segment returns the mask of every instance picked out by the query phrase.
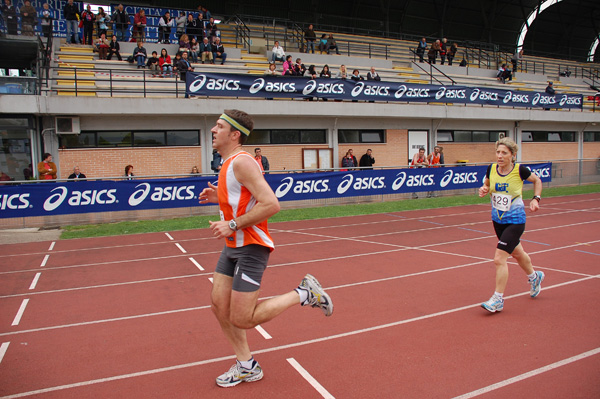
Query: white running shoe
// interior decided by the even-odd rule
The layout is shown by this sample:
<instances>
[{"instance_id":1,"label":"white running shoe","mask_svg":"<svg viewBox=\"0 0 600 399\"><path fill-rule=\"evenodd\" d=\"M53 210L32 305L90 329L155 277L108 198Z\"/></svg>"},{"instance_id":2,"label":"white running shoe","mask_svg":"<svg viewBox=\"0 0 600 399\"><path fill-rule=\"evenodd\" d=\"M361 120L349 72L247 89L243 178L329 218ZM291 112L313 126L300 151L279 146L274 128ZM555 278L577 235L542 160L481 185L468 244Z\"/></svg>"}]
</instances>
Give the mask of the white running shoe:
<instances>
[{"instance_id":1,"label":"white running shoe","mask_svg":"<svg viewBox=\"0 0 600 399\"><path fill-rule=\"evenodd\" d=\"M482 307L492 313L499 312L503 310L504 300L503 298L500 298L495 295L493 295L488 301L481 304L481 308Z\"/></svg>"},{"instance_id":2,"label":"white running shoe","mask_svg":"<svg viewBox=\"0 0 600 399\"><path fill-rule=\"evenodd\" d=\"M531 285L530 291L530 295L533 299L534 298L539 295L539 294L541 290L541 284L545 277L544 273L540 271L535 271L536 277L532 280L528 280L528 281Z\"/></svg>"},{"instance_id":3,"label":"white running shoe","mask_svg":"<svg viewBox=\"0 0 600 399\"><path fill-rule=\"evenodd\" d=\"M250 370L243 367L237 362L225 373L216 378L216 382L218 386L225 387L232 387L242 382L253 382L262 379L264 375L262 369L256 360L253 360L253 366Z\"/></svg>"},{"instance_id":4,"label":"white running shoe","mask_svg":"<svg viewBox=\"0 0 600 399\"><path fill-rule=\"evenodd\" d=\"M325 316L330 316L333 312L333 304L330 297L323 289L319 282L314 276L307 274L300 284L298 288L308 292L308 298L300 305L305 306L309 305L313 307L318 307L324 312Z\"/></svg>"}]
</instances>

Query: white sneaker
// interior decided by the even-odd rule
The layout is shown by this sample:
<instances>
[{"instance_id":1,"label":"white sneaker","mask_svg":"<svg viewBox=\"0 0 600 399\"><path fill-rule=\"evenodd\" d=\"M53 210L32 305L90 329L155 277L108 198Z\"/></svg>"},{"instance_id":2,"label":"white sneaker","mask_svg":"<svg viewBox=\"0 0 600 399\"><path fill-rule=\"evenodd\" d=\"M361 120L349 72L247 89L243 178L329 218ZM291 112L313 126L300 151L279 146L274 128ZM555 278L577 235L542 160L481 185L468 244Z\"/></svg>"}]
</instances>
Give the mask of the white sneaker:
<instances>
[{"instance_id":1,"label":"white sneaker","mask_svg":"<svg viewBox=\"0 0 600 399\"><path fill-rule=\"evenodd\" d=\"M218 386L225 387L232 387L242 382L253 382L262 379L264 375L262 369L256 360L253 360L253 366L250 370L243 367L237 362L225 373L216 378L216 382Z\"/></svg>"},{"instance_id":2,"label":"white sneaker","mask_svg":"<svg viewBox=\"0 0 600 399\"><path fill-rule=\"evenodd\" d=\"M330 297L323 289L318 281L314 276L307 274L300 284L298 288L308 292L308 298L300 305L304 306L308 305L320 308L324 312L325 316L330 316L333 312L333 304Z\"/></svg>"}]
</instances>

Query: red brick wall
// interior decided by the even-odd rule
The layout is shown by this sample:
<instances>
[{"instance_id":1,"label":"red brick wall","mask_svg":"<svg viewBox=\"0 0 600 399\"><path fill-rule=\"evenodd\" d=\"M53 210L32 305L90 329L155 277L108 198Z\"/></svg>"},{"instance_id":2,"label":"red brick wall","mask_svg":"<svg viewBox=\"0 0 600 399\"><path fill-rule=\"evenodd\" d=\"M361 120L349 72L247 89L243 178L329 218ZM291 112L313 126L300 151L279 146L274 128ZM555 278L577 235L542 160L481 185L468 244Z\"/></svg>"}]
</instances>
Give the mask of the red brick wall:
<instances>
[{"instance_id":1,"label":"red brick wall","mask_svg":"<svg viewBox=\"0 0 600 399\"><path fill-rule=\"evenodd\" d=\"M534 143L522 143L521 147L522 155L522 161L546 160L577 159L578 155L578 143L575 142L571 143L547 143L545 142L541 143L538 142Z\"/></svg>"},{"instance_id":2,"label":"red brick wall","mask_svg":"<svg viewBox=\"0 0 600 399\"><path fill-rule=\"evenodd\" d=\"M583 145L583 158L600 158L600 142L584 142Z\"/></svg>"},{"instance_id":3,"label":"red brick wall","mask_svg":"<svg viewBox=\"0 0 600 399\"><path fill-rule=\"evenodd\" d=\"M455 143L441 142L437 144L443 147L444 158L445 164L452 164L457 163L458 160L467 160L471 163L487 163L494 162L495 158L495 143Z\"/></svg>"}]
</instances>

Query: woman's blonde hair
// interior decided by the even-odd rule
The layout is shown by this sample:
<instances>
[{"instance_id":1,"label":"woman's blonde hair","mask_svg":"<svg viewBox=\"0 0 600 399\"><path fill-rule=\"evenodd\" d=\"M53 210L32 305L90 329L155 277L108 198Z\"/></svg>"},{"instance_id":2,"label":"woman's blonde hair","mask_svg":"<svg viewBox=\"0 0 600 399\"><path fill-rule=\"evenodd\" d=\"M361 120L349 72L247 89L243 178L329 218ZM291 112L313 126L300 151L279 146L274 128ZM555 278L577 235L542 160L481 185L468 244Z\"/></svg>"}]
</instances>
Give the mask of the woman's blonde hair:
<instances>
[{"instance_id":1,"label":"woman's blonde hair","mask_svg":"<svg viewBox=\"0 0 600 399\"><path fill-rule=\"evenodd\" d=\"M495 148L498 149L499 145L503 145L507 147L511 152L513 156L517 156L516 155L519 149L519 146L512 139L508 137L503 138L496 141Z\"/></svg>"}]
</instances>

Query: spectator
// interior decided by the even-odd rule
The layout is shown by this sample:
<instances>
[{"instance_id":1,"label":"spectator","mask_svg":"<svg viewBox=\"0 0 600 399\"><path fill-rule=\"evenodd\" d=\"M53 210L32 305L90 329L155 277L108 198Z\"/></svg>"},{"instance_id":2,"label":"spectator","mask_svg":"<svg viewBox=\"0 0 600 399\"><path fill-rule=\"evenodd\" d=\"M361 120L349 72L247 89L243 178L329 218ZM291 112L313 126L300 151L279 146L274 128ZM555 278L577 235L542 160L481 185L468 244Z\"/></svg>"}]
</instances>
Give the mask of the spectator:
<instances>
[{"instance_id":1,"label":"spectator","mask_svg":"<svg viewBox=\"0 0 600 399\"><path fill-rule=\"evenodd\" d=\"M37 167L38 171L39 180L52 180L57 178L57 169L56 164L52 162L52 155L49 153L44 153L42 158L42 162L38 163Z\"/></svg>"},{"instance_id":2,"label":"spectator","mask_svg":"<svg viewBox=\"0 0 600 399\"><path fill-rule=\"evenodd\" d=\"M208 20L211 18L211 14L209 10L202 6L198 6L198 8L197 8L201 15L203 15L206 20ZM201 17L200 19L202 19Z\"/></svg>"},{"instance_id":3,"label":"spectator","mask_svg":"<svg viewBox=\"0 0 600 399\"><path fill-rule=\"evenodd\" d=\"M270 62L269 65L268 69L266 70L264 74L268 76L275 76L279 75L278 71L276 69L276 65L274 62Z\"/></svg>"},{"instance_id":4,"label":"spectator","mask_svg":"<svg viewBox=\"0 0 600 399\"><path fill-rule=\"evenodd\" d=\"M131 165L127 165L125 168L125 176L127 179L128 180L132 180L135 175L134 176L133 171L134 167Z\"/></svg>"},{"instance_id":5,"label":"spectator","mask_svg":"<svg viewBox=\"0 0 600 399\"><path fill-rule=\"evenodd\" d=\"M306 69L305 65L302 63L301 58L297 58L296 61L296 65L295 63L293 72L294 76L298 76L301 77L305 75Z\"/></svg>"},{"instance_id":6,"label":"spectator","mask_svg":"<svg viewBox=\"0 0 600 399\"><path fill-rule=\"evenodd\" d=\"M98 24L98 36L99 38L103 32L106 36L107 34L108 28L108 24L110 21L110 19L102 7L98 7L98 13L96 16L96 20Z\"/></svg>"},{"instance_id":7,"label":"spectator","mask_svg":"<svg viewBox=\"0 0 600 399\"><path fill-rule=\"evenodd\" d=\"M457 52L458 48L459 47L454 43L453 42L450 48L447 53L448 62L448 66L449 64L451 67L454 58Z\"/></svg>"},{"instance_id":8,"label":"spectator","mask_svg":"<svg viewBox=\"0 0 600 399\"><path fill-rule=\"evenodd\" d=\"M381 79L380 77L373 66L370 68L370 72L367 73L367 80L372 81L380 81Z\"/></svg>"},{"instance_id":9,"label":"spectator","mask_svg":"<svg viewBox=\"0 0 600 399\"><path fill-rule=\"evenodd\" d=\"M190 50L189 54L191 57L192 62L197 63L198 61L198 57L200 50L200 45L196 38L192 36L190 43Z\"/></svg>"},{"instance_id":10,"label":"spectator","mask_svg":"<svg viewBox=\"0 0 600 399\"><path fill-rule=\"evenodd\" d=\"M263 173L268 173L270 169L269 161L268 161L267 157L262 155L261 148L255 148L255 158L257 161Z\"/></svg>"},{"instance_id":11,"label":"spectator","mask_svg":"<svg viewBox=\"0 0 600 399\"><path fill-rule=\"evenodd\" d=\"M209 39L210 43L213 44L216 37L217 37L218 31L218 27L214 20L215 19L211 17L205 26L206 36L210 38Z\"/></svg>"},{"instance_id":12,"label":"spectator","mask_svg":"<svg viewBox=\"0 0 600 399\"><path fill-rule=\"evenodd\" d=\"M271 61L274 62L279 61L284 62L285 54L285 53L284 49L280 46L279 41L275 41L272 51Z\"/></svg>"},{"instance_id":13,"label":"spectator","mask_svg":"<svg viewBox=\"0 0 600 399\"><path fill-rule=\"evenodd\" d=\"M127 33L130 22L129 15L124 9L123 5L119 4L116 9L112 16L112 20L114 24L115 33L117 37L117 41L127 41Z\"/></svg>"},{"instance_id":14,"label":"spectator","mask_svg":"<svg viewBox=\"0 0 600 399\"><path fill-rule=\"evenodd\" d=\"M79 166L75 166L73 170L73 173L68 176L68 180L71 181L76 181L79 179L86 179L86 175L80 172L80 170Z\"/></svg>"},{"instance_id":15,"label":"spectator","mask_svg":"<svg viewBox=\"0 0 600 399\"><path fill-rule=\"evenodd\" d=\"M145 28L147 24L147 19L145 15L145 9L141 9L134 15L134 22L132 30L132 37L131 41L145 41Z\"/></svg>"},{"instance_id":16,"label":"spectator","mask_svg":"<svg viewBox=\"0 0 600 399\"><path fill-rule=\"evenodd\" d=\"M185 11L180 11L179 15L180 16L175 19L176 29L176 34L177 40L180 40L181 36L185 33L186 33L186 26L187 16Z\"/></svg>"},{"instance_id":17,"label":"spectator","mask_svg":"<svg viewBox=\"0 0 600 399\"><path fill-rule=\"evenodd\" d=\"M361 76L360 77L360 73L358 69L354 69L351 76L349 77L354 81L361 81L365 79Z\"/></svg>"},{"instance_id":18,"label":"spectator","mask_svg":"<svg viewBox=\"0 0 600 399\"><path fill-rule=\"evenodd\" d=\"M96 20L96 18L91 9L91 5L88 3L86 10L82 13L81 18L82 23L83 27L83 44L92 45L93 41L92 37L93 37L94 24Z\"/></svg>"},{"instance_id":19,"label":"spectator","mask_svg":"<svg viewBox=\"0 0 600 399\"><path fill-rule=\"evenodd\" d=\"M513 66L513 70L515 74L516 73L518 65L522 60L523 58L523 52L522 48L519 52L518 48L513 55L511 59L511 62Z\"/></svg>"},{"instance_id":20,"label":"spectator","mask_svg":"<svg viewBox=\"0 0 600 399\"><path fill-rule=\"evenodd\" d=\"M430 47L428 54L428 59L430 64L436 64L436 61L437 55L440 51L441 46L439 40L436 40Z\"/></svg>"},{"instance_id":21,"label":"spectator","mask_svg":"<svg viewBox=\"0 0 600 399\"><path fill-rule=\"evenodd\" d=\"M37 22L37 12L35 8L31 4L30 0L25 0L23 5L20 9L22 28L21 32L23 36L34 36L34 26Z\"/></svg>"},{"instance_id":22,"label":"spectator","mask_svg":"<svg viewBox=\"0 0 600 399\"><path fill-rule=\"evenodd\" d=\"M562 72L561 71L560 76L566 77L570 77L571 73L571 72L568 67L569 66L566 66L564 72Z\"/></svg>"},{"instance_id":23,"label":"spectator","mask_svg":"<svg viewBox=\"0 0 600 399\"><path fill-rule=\"evenodd\" d=\"M317 73L315 69L315 65L310 65L308 69L308 76L312 79L316 79L317 77Z\"/></svg>"},{"instance_id":24,"label":"spectator","mask_svg":"<svg viewBox=\"0 0 600 399\"><path fill-rule=\"evenodd\" d=\"M328 55L332 51L330 50L335 49L337 55L340 55L339 49L337 43L334 38L333 35L334 34L329 34L329 36L327 40L326 49L325 49Z\"/></svg>"},{"instance_id":25,"label":"spectator","mask_svg":"<svg viewBox=\"0 0 600 399\"><path fill-rule=\"evenodd\" d=\"M159 67L161 71L161 77L167 76L172 76L173 69L173 65L170 57L165 47L161 49L161 54L159 58Z\"/></svg>"},{"instance_id":26,"label":"spectator","mask_svg":"<svg viewBox=\"0 0 600 399\"><path fill-rule=\"evenodd\" d=\"M293 76L294 74L294 65L292 62L292 57L293 56L290 55L286 56L286 60L283 64L283 70L282 75L287 76Z\"/></svg>"},{"instance_id":27,"label":"spectator","mask_svg":"<svg viewBox=\"0 0 600 399\"><path fill-rule=\"evenodd\" d=\"M440 53L441 65L444 65L446 59L447 51L447 39L445 38L443 38L440 44Z\"/></svg>"},{"instance_id":28,"label":"spectator","mask_svg":"<svg viewBox=\"0 0 600 399\"><path fill-rule=\"evenodd\" d=\"M173 60L173 75L177 75L180 71L179 72L180 63L182 59L182 54L181 52L177 52Z\"/></svg>"},{"instance_id":29,"label":"spectator","mask_svg":"<svg viewBox=\"0 0 600 399\"><path fill-rule=\"evenodd\" d=\"M551 95L555 95L556 93L556 92L553 86L553 82L549 80L548 85L545 90L545 93Z\"/></svg>"},{"instance_id":30,"label":"spectator","mask_svg":"<svg viewBox=\"0 0 600 399\"><path fill-rule=\"evenodd\" d=\"M332 76L331 72L328 65L326 64L325 64L322 69L319 76L322 78L331 78Z\"/></svg>"},{"instance_id":31,"label":"spectator","mask_svg":"<svg viewBox=\"0 0 600 399\"><path fill-rule=\"evenodd\" d=\"M211 169L218 175L221 169L223 162L222 158L218 151L215 149L213 149L213 158L211 162Z\"/></svg>"},{"instance_id":32,"label":"spectator","mask_svg":"<svg viewBox=\"0 0 600 399\"><path fill-rule=\"evenodd\" d=\"M341 166L345 169L341 169L341 171L347 171L354 168L356 166L355 161L355 159L351 151L353 150L348 150L346 154L342 159Z\"/></svg>"},{"instance_id":33,"label":"spectator","mask_svg":"<svg viewBox=\"0 0 600 399\"><path fill-rule=\"evenodd\" d=\"M186 28L186 32L189 36L193 37L197 37L198 42L202 36L202 30L200 23L197 19L195 19L193 14L191 12L187 17Z\"/></svg>"},{"instance_id":34,"label":"spectator","mask_svg":"<svg viewBox=\"0 0 600 399\"><path fill-rule=\"evenodd\" d=\"M503 83L508 79L510 82L512 79L512 72L509 67L505 64L501 64L503 65L498 69L497 79Z\"/></svg>"},{"instance_id":35,"label":"spectator","mask_svg":"<svg viewBox=\"0 0 600 399\"><path fill-rule=\"evenodd\" d=\"M322 35L319 41L319 50L321 54L326 51L327 45L327 38L326 34L322 34Z\"/></svg>"},{"instance_id":36,"label":"spectator","mask_svg":"<svg viewBox=\"0 0 600 399\"><path fill-rule=\"evenodd\" d=\"M67 43L80 43L79 34L79 30L78 21L80 14L78 7L73 2L73 0L68 0L63 9L63 14L65 18L66 22L67 34Z\"/></svg>"},{"instance_id":37,"label":"spectator","mask_svg":"<svg viewBox=\"0 0 600 399\"><path fill-rule=\"evenodd\" d=\"M348 77L346 67L343 63L341 66L340 64L340 68L338 72L335 77L335 78L340 79L347 79Z\"/></svg>"},{"instance_id":38,"label":"spectator","mask_svg":"<svg viewBox=\"0 0 600 399\"><path fill-rule=\"evenodd\" d=\"M152 76L156 76L160 74L159 58L156 56L158 55L156 51L152 51L152 57L149 57L147 61L147 66L152 72Z\"/></svg>"},{"instance_id":39,"label":"spectator","mask_svg":"<svg viewBox=\"0 0 600 399\"><path fill-rule=\"evenodd\" d=\"M427 160L429 164L429 166L433 168L437 168L441 167L444 163L444 160L442 151L442 147L438 146L435 146L433 152L427 156ZM435 197L437 196L434 191L429 191L427 194L427 198Z\"/></svg>"},{"instance_id":40,"label":"spectator","mask_svg":"<svg viewBox=\"0 0 600 399\"><path fill-rule=\"evenodd\" d=\"M166 11L163 16L159 17L158 38L158 43L170 44L170 37L171 29L175 24L175 20L171 18L169 11Z\"/></svg>"},{"instance_id":41,"label":"spectator","mask_svg":"<svg viewBox=\"0 0 600 399\"><path fill-rule=\"evenodd\" d=\"M372 155L372 150L368 149L366 153L361 157L360 161L359 166L364 168L367 169L373 169L372 166L375 162L375 160L373 156Z\"/></svg>"},{"instance_id":42,"label":"spectator","mask_svg":"<svg viewBox=\"0 0 600 399\"><path fill-rule=\"evenodd\" d=\"M427 44L426 39L424 36L418 44L417 48L416 53L419 57L421 63L424 62L424 56L425 52L427 49Z\"/></svg>"},{"instance_id":43,"label":"spectator","mask_svg":"<svg viewBox=\"0 0 600 399\"><path fill-rule=\"evenodd\" d=\"M225 51L224 47L221 43L221 39L219 37L215 37L215 42L212 46L213 50L213 61L214 61L218 58L222 59L221 60L221 64L222 66L225 62L227 57L227 53Z\"/></svg>"},{"instance_id":44,"label":"spectator","mask_svg":"<svg viewBox=\"0 0 600 399\"><path fill-rule=\"evenodd\" d=\"M214 64L212 47L209 41L208 37L203 37L203 41L200 45L200 52L202 64L204 64L207 58L209 60L211 64Z\"/></svg>"},{"instance_id":45,"label":"spectator","mask_svg":"<svg viewBox=\"0 0 600 399\"><path fill-rule=\"evenodd\" d=\"M117 36L113 35L111 40L109 44L109 49L108 53L107 60L111 60L112 56L116 55L119 61L122 61L122 58L120 54L120 45L118 41L117 40Z\"/></svg>"},{"instance_id":46,"label":"spectator","mask_svg":"<svg viewBox=\"0 0 600 399\"><path fill-rule=\"evenodd\" d=\"M181 80L186 83L186 77L188 72L192 72L195 70L194 69L190 64L188 60L188 53L186 52L181 52L181 57L178 61L176 66L178 71L179 71ZM188 98L187 89L186 91L185 98Z\"/></svg>"},{"instance_id":47,"label":"spectator","mask_svg":"<svg viewBox=\"0 0 600 399\"><path fill-rule=\"evenodd\" d=\"M194 174L199 174L199 170L198 170L197 166L193 166L192 170L191 171L192 176Z\"/></svg>"},{"instance_id":48,"label":"spectator","mask_svg":"<svg viewBox=\"0 0 600 399\"><path fill-rule=\"evenodd\" d=\"M311 48L314 55L315 51L315 47L316 35L313 29L313 25L309 24L308 28L305 30L304 34L304 38L306 42L306 46L305 51L307 53L309 52L309 48Z\"/></svg>"},{"instance_id":49,"label":"spectator","mask_svg":"<svg viewBox=\"0 0 600 399\"><path fill-rule=\"evenodd\" d=\"M98 51L100 60L104 60L108 58L107 57L109 50L111 42L107 39L105 33L101 33L100 39L99 37L96 42L96 47Z\"/></svg>"},{"instance_id":50,"label":"spectator","mask_svg":"<svg viewBox=\"0 0 600 399\"><path fill-rule=\"evenodd\" d=\"M413 157L411 164L411 168L420 168L427 167L429 164L426 156L425 155L425 148L421 147L418 152ZM414 199L418 199L418 194L415 192L413 192L412 197Z\"/></svg>"},{"instance_id":51,"label":"spectator","mask_svg":"<svg viewBox=\"0 0 600 399\"><path fill-rule=\"evenodd\" d=\"M0 182L6 182L13 181L13 179L5 173L2 171L0 171ZM5 185L8 183L0 183L0 185Z\"/></svg>"},{"instance_id":52,"label":"spectator","mask_svg":"<svg viewBox=\"0 0 600 399\"><path fill-rule=\"evenodd\" d=\"M179 52L183 53L184 52L189 53L191 50L191 45L189 37L187 34L183 34L185 35L182 35L179 41Z\"/></svg>"},{"instance_id":53,"label":"spectator","mask_svg":"<svg viewBox=\"0 0 600 399\"><path fill-rule=\"evenodd\" d=\"M52 10L50 10L48 3L44 3L41 15L41 24L42 32L43 36L48 37L52 36L52 24L54 19L54 15Z\"/></svg>"},{"instance_id":54,"label":"spectator","mask_svg":"<svg viewBox=\"0 0 600 399\"><path fill-rule=\"evenodd\" d=\"M145 66L145 64L147 56L147 52L145 48L144 49L142 40L137 42L137 47L134 49L133 54L134 60L138 61L137 62L137 68L142 70Z\"/></svg>"},{"instance_id":55,"label":"spectator","mask_svg":"<svg viewBox=\"0 0 600 399\"><path fill-rule=\"evenodd\" d=\"M1 13L4 18L8 35L18 35L18 25L17 10L15 6L13 5L11 0L4 0L4 5L0 8Z\"/></svg>"}]
</instances>

